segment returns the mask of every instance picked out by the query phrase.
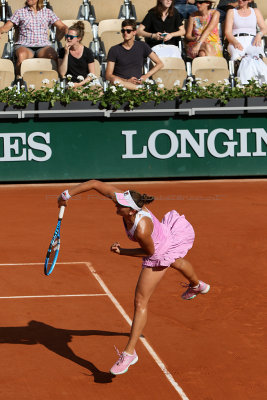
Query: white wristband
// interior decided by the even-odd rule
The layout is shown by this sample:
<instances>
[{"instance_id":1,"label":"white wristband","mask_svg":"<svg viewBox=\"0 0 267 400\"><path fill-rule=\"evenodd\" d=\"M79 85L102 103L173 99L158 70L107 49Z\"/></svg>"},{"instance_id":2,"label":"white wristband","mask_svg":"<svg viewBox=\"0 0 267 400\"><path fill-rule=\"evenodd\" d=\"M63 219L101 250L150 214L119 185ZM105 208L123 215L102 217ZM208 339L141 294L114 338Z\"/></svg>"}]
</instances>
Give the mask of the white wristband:
<instances>
[{"instance_id":1,"label":"white wristband","mask_svg":"<svg viewBox=\"0 0 267 400\"><path fill-rule=\"evenodd\" d=\"M61 198L65 201L69 200L71 197L71 195L70 195L68 190L66 190L61 193Z\"/></svg>"}]
</instances>

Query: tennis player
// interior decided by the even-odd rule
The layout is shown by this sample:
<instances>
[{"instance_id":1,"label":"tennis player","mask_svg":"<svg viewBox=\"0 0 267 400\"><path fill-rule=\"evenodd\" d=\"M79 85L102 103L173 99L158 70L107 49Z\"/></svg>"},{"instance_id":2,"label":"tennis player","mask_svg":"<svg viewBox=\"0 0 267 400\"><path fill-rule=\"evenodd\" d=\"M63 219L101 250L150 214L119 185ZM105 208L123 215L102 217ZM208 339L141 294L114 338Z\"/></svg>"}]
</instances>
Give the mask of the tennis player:
<instances>
[{"instance_id":1,"label":"tennis player","mask_svg":"<svg viewBox=\"0 0 267 400\"><path fill-rule=\"evenodd\" d=\"M147 307L150 298L169 267L176 269L188 280L187 289L182 295L183 299L188 300L192 299L198 295L207 293L211 289L209 285L199 280L192 266L184 257L193 244L195 235L191 224L174 210L167 213L161 223L145 206L153 201L154 197L129 190L124 192L110 184L95 180L90 180L63 192L58 199L58 206L67 205L67 201L72 197L83 192L95 190L102 195L111 199L115 204L117 214L123 218L124 226L129 239L138 243L140 247L132 249L122 248L119 242L112 243L110 250L120 256L142 257L142 269L136 286L134 314L129 340L122 354L117 350L119 358L109 371L115 375L126 373L128 368L139 360L135 348L137 342L145 326L147 319Z\"/></svg>"}]
</instances>

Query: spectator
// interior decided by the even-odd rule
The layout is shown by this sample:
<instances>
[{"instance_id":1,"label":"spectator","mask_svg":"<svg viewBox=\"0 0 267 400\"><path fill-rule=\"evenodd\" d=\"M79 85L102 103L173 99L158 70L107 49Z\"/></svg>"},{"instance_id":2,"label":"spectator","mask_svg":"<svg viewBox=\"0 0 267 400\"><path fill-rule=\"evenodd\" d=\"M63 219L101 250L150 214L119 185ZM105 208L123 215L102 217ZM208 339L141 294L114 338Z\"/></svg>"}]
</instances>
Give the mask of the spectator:
<instances>
[{"instance_id":1,"label":"spectator","mask_svg":"<svg viewBox=\"0 0 267 400\"><path fill-rule=\"evenodd\" d=\"M157 0L156 6L149 11L140 25L138 29L137 34L144 37L147 43L158 56L171 56L182 57L177 46L180 38L185 35L185 31L182 18L178 12L174 7L174 0ZM172 45L172 48L169 47L164 49L163 46L159 46L159 44Z\"/></svg>"},{"instance_id":2,"label":"spectator","mask_svg":"<svg viewBox=\"0 0 267 400\"><path fill-rule=\"evenodd\" d=\"M228 0L220 0L218 4L217 9L218 10L220 14L220 18L219 22L222 23L224 22L226 15L227 11L230 9L237 7L238 3L238 1Z\"/></svg>"},{"instance_id":3,"label":"spectator","mask_svg":"<svg viewBox=\"0 0 267 400\"><path fill-rule=\"evenodd\" d=\"M195 5L196 1L194 0L175 0L175 7L180 14L181 14L184 19L188 19L190 15L191 14L197 11L197 7Z\"/></svg>"},{"instance_id":4,"label":"spectator","mask_svg":"<svg viewBox=\"0 0 267 400\"><path fill-rule=\"evenodd\" d=\"M230 54L232 60L238 60L242 59L238 71L238 76L241 77L241 83L247 83L251 78L261 77L261 82L267 82L267 68L263 61L259 58L264 56L264 49L262 46L262 38L267 32L267 28L263 16L258 8L251 8L249 4L249 0L238 0L238 7L227 11L225 23L225 35L228 41L228 51ZM257 25L259 27L259 31L257 34Z\"/></svg>"},{"instance_id":5,"label":"spectator","mask_svg":"<svg viewBox=\"0 0 267 400\"><path fill-rule=\"evenodd\" d=\"M123 36L123 42L112 47L109 51L107 59L106 79L112 83L117 82L121 84L125 87L131 90L137 89L137 86L150 77L161 68L162 68L163 64L159 58L151 49L147 44L141 41L135 41L136 29L136 21L128 19L122 21L122 27L121 31ZM149 57L153 62L156 65L143 76L143 71L144 59Z\"/></svg>"},{"instance_id":6,"label":"spectator","mask_svg":"<svg viewBox=\"0 0 267 400\"><path fill-rule=\"evenodd\" d=\"M186 33L187 45L187 54L189 58L194 58L200 56L222 56L222 47L218 29L219 17L219 13L217 10L211 9L211 4L215 2L214 0L197 0L196 3L198 11L190 15L189 19Z\"/></svg>"},{"instance_id":7,"label":"spectator","mask_svg":"<svg viewBox=\"0 0 267 400\"><path fill-rule=\"evenodd\" d=\"M83 45L81 42L84 36L84 24L82 21L78 21L68 28L68 33L65 35L66 41L65 47L59 50L58 71L62 77L66 75L71 75L71 81L74 82L74 87L83 86L85 83L90 81L92 79L87 75L90 73L95 74L94 56L91 50ZM83 81L78 79L79 76L84 77Z\"/></svg>"},{"instance_id":8,"label":"spectator","mask_svg":"<svg viewBox=\"0 0 267 400\"><path fill-rule=\"evenodd\" d=\"M43 6L43 0L26 0L24 8L18 9L4 25L0 30L1 34L9 31L14 25L18 27L18 39L15 43L16 69L16 74L20 74L20 64L26 59L37 57L42 58L47 58L57 60L57 54L48 39L48 27L55 25L61 34L59 36L61 39L67 30L67 26L49 9Z\"/></svg>"}]
</instances>

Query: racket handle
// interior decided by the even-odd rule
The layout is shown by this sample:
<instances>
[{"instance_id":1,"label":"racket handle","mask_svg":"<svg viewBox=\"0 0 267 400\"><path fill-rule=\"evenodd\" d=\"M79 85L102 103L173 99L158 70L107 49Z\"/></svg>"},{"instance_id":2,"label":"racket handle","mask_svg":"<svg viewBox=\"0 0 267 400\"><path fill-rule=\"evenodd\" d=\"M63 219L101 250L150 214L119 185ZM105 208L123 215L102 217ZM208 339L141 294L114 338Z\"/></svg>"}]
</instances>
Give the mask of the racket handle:
<instances>
[{"instance_id":1,"label":"racket handle","mask_svg":"<svg viewBox=\"0 0 267 400\"><path fill-rule=\"evenodd\" d=\"M59 215L58 219L61 220L62 220L64 214L65 208L65 206L61 206L60 208Z\"/></svg>"}]
</instances>

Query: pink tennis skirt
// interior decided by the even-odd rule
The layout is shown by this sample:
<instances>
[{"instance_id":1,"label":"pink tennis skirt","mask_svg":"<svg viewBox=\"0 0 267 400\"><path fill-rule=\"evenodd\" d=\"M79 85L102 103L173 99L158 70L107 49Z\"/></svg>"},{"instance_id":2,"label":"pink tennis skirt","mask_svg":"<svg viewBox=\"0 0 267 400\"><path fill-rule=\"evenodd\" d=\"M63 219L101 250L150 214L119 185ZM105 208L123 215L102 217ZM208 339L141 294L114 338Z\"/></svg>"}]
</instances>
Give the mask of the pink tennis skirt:
<instances>
[{"instance_id":1,"label":"pink tennis skirt","mask_svg":"<svg viewBox=\"0 0 267 400\"><path fill-rule=\"evenodd\" d=\"M179 215L174 209L165 215L160 223L155 216L151 213L154 225L154 230L152 234L152 238L155 246L155 252L152 256L143 258L142 267L155 267L164 266L169 267L176 259L183 258L192 247L195 239L195 233L193 227L186 219L184 215Z\"/></svg>"}]
</instances>

